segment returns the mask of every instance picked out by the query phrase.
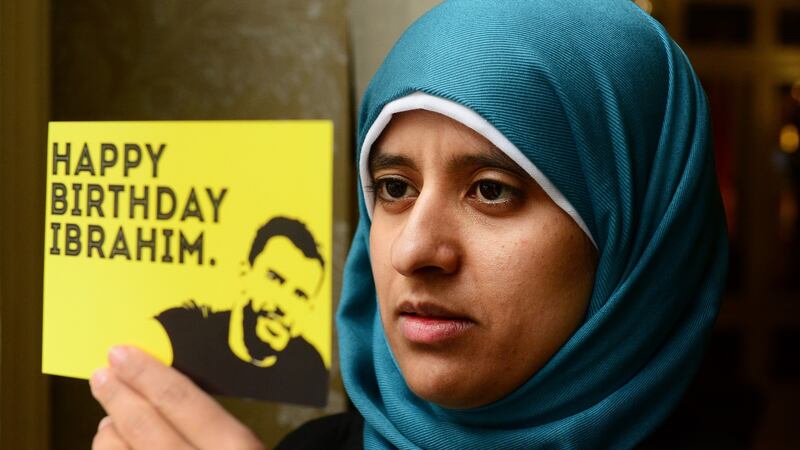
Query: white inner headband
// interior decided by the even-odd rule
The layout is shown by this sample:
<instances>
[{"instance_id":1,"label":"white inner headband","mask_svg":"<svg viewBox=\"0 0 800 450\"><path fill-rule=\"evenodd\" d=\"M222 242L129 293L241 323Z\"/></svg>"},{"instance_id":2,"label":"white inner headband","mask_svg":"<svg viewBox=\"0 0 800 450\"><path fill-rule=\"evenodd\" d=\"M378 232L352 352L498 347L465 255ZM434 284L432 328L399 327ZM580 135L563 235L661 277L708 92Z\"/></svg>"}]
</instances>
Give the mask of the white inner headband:
<instances>
[{"instance_id":1,"label":"white inner headband","mask_svg":"<svg viewBox=\"0 0 800 450\"><path fill-rule=\"evenodd\" d=\"M421 92L416 92L388 103L382 110L367 133L361 149L359 164L359 170L365 202L370 219L372 219L374 204L374 197L372 187L372 179L369 172L369 156L372 145L379 137L392 118L394 114L406 111L421 109L441 114L455 120L479 133L511 159L533 178L555 203L570 216L589 238L597 249L597 245L587 226L574 207L550 180L512 143L492 125L477 113L465 106L447 99L434 96Z\"/></svg>"}]
</instances>

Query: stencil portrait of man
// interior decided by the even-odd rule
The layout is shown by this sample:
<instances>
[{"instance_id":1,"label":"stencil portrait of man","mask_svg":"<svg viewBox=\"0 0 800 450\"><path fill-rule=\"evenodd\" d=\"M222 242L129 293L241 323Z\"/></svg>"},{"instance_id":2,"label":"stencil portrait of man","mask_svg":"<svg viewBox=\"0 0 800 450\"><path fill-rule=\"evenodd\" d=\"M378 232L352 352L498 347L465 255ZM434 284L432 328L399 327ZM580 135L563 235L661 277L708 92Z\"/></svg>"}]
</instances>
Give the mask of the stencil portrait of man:
<instances>
[{"instance_id":1,"label":"stencil portrait of man","mask_svg":"<svg viewBox=\"0 0 800 450\"><path fill-rule=\"evenodd\" d=\"M242 289L231 310L214 311L194 302L164 311L156 317L167 333L173 348L172 365L191 377L202 387L213 393L293 402L318 406L324 405L327 392L328 372L319 353L303 336L307 320L315 307L314 299L324 281L325 264L313 235L301 221L284 217L274 217L258 229L242 272Z\"/></svg>"}]
</instances>

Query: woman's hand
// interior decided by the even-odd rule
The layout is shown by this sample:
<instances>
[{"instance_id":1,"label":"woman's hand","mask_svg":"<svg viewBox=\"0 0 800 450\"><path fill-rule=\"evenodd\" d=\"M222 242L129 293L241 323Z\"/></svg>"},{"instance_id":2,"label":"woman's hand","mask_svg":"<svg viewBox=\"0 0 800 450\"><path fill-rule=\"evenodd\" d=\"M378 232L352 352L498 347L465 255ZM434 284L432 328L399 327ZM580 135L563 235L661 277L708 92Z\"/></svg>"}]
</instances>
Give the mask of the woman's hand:
<instances>
[{"instance_id":1,"label":"woman's hand","mask_svg":"<svg viewBox=\"0 0 800 450\"><path fill-rule=\"evenodd\" d=\"M93 449L214 449L263 450L263 446L251 431L222 408L215 400L200 389L182 374L134 347L120 346L112 348L109 354L110 368L97 369L90 381L92 393L108 414L99 424L93 443Z\"/></svg>"}]
</instances>

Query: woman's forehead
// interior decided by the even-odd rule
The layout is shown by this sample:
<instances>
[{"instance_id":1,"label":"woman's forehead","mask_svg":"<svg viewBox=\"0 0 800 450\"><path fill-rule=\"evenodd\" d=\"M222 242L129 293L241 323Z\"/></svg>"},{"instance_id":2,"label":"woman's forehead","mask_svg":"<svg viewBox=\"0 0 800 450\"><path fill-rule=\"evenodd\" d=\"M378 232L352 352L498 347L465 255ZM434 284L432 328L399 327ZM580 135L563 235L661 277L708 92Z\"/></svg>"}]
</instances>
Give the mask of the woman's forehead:
<instances>
[{"instance_id":1,"label":"woman's forehead","mask_svg":"<svg viewBox=\"0 0 800 450\"><path fill-rule=\"evenodd\" d=\"M504 170L523 178L531 178L529 174L493 144L482 136L461 124L445 116L427 111L416 110L402 113L394 117L382 135L370 151L369 162L369 170L372 175L382 170L403 167L418 171L423 156L440 156L439 160L447 172L457 172L465 168L480 167L489 167ZM443 151L441 155L431 155L431 152L422 150L431 150L424 141L429 135L420 130L425 127L434 132L438 131L445 135L435 136L445 141L434 149ZM417 117L423 117L424 122L410 122L407 118L417 112Z\"/></svg>"}]
</instances>

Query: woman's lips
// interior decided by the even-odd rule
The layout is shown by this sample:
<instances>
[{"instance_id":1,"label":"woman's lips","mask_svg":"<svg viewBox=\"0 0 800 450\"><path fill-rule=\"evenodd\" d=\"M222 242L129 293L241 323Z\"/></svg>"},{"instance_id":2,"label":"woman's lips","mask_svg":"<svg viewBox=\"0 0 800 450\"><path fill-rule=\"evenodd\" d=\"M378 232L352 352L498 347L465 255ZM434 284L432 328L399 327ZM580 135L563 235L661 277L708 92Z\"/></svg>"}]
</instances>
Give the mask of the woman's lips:
<instances>
[{"instance_id":1,"label":"woman's lips","mask_svg":"<svg viewBox=\"0 0 800 450\"><path fill-rule=\"evenodd\" d=\"M434 344L458 337L468 332L476 323L469 318L437 305L429 303L416 303L405 302L399 306L399 315L400 327L405 338L414 343L421 344Z\"/></svg>"}]
</instances>

